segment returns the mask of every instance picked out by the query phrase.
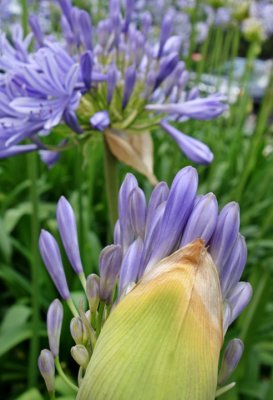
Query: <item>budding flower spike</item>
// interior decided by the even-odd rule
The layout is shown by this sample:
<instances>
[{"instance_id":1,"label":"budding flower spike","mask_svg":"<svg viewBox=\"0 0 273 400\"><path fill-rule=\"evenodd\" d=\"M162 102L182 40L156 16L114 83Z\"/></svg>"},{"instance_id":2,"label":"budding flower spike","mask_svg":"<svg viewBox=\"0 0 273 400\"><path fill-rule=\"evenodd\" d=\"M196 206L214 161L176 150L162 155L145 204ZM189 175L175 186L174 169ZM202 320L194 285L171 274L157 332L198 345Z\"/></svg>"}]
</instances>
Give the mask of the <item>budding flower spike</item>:
<instances>
[{"instance_id":1,"label":"budding flower spike","mask_svg":"<svg viewBox=\"0 0 273 400\"><path fill-rule=\"evenodd\" d=\"M92 274L87 277L85 290L89 309L80 311L71 321L70 330L75 343L70 352L79 367L77 400L151 400L155 399L170 400L212 400L233 387L235 383L228 383L231 374L240 360L243 350L243 343L238 339L231 339L223 354L220 368L219 361L226 331L250 301L252 290L249 283L240 281L246 261L246 244L240 232L239 206L233 202L226 204L219 213L217 200L214 194L197 195L198 183L197 170L187 166L176 175L170 188L163 181L155 186L148 202L135 177L131 173L126 176L119 193L119 218L115 226L114 243L102 250L99 261L100 276ZM43 258L48 263L47 248L42 246ZM69 259L71 250L63 241ZM59 263L54 266L59 271ZM51 277L56 277L52 270Z\"/></svg>"},{"instance_id":2,"label":"budding flower spike","mask_svg":"<svg viewBox=\"0 0 273 400\"><path fill-rule=\"evenodd\" d=\"M134 19L135 7L134 1L126 1L124 8L121 1L109 0L109 13L106 19L100 20L96 26L92 24L90 15L85 11L73 6L70 0L58 1L62 11L61 24L63 37L61 41L56 37L43 35L38 18L30 16L30 24L36 45L30 49L30 36L24 39L23 34L12 36L11 42L3 33L1 38L2 54L0 61L1 90L0 95L0 157L4 158L24 152L39 151L43 161L51 168L57 161L62 151L78 144L88 142L94 135L103 138L115 158L142 173L155 185L157 181L153 169L153 145L151 134L156 128L162 129L175 140L185 156L195 163L208 164L213 161L213 154L206 145L182 132L174 125L178 121L182 122L188 119L210 120L219 116L227 109L226 98L216 93L202 99L196 87L189 89L187 85L190 74L185 68L185 64L181 59L181 45L183 38L180 34L173 34L174 12L166 13L156 34L151 31L152 18L150 13L146 11L138 24ZM50 133L61 139L50 144ZM27 138L30 143L23 143Z\"/></svg>"}]
</instances>

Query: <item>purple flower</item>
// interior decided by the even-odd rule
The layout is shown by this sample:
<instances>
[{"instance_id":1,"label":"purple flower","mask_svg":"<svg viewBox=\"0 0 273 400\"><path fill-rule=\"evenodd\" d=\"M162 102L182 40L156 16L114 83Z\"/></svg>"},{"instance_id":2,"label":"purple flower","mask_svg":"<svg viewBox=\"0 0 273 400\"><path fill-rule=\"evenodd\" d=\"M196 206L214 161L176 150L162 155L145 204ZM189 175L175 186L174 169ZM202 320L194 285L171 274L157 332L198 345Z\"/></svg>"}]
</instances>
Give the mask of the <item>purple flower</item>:
<instances>
[{"instance_id":1,"label":"purple flower","mask_svg":"<svg viewBox=\"0 0 273 400\"><path fill-rule=\"evenodd\" d=\"M62 196L59 201L57 207L57 218L58 226L63 244L67 255L70 262L76 274L83 274L83 269L79 249L77 229L75 215L73 209L68 201Z\"/></svg>"},{"instance_id":2,"label":"purple flower","mask_svg":"<svg viewBox=\"0 0 273 400\"><path fill-rule=\"evenodd\" d=\"M38 366L41 374L44 379L47 389L50 394L54 393L55 387L54 381L55 375L55 370L54 359L52 354L49 350L45 349L41 351L41 352L38 359Z\"/></svg>"},{"instance_id":3,"label":"purple flower","mask_svg":"<svg viewBox=\"0 0 273 400\"><path fill-rule=\"evenodd\" d=\"M153 189L148 207L133 175L127 175L121 187L119 197L119 219L116 224L115 233L115 243L121 245L123 252L123 257L120 270L119 295L132 282L137 282L145 272L161 260L187 244L199 238L203 239L218 270L223 298L223 308L225 312L225 324L226 328L242 311L248 303L252 293L251 286L247 283L239 281L246 262L246 249L244 240L239 231L239 206L235 203L229 203L218 213L218 205L215 196L211 193L201 196L196 196L198 176L195 169L187 166L177 174L169 190L166 184L162 182Z\"/></svg>"},{"instance_id":4,"label":"purple flower","mask_svg":"<svg viewBox=\"0 0 273 400\"><path fill-rule=\"evenodd\" d=\"M244 348L243 342L239 339L232 339L228 344L226 348L223 356L222 363L218 378L218 385L222 385L226 383L230 376L237 366L241 358Z\"/></svg>"},{"instance_id":5,"label":"purple flower","mask_svg":"<svg viewBox=\"0 0 273 400\"><path fill-rule=\"evenodd\" d=\"M58 299L55 299L51 304L48 310L47 315L47 330L49 341L49 347L54 357L57 357L59 354L59 347L61 330L63 318L63 307L61 303Z\"/></svg>"},{"instance_id":6,"label":"purple flower","mask_svg":"<svg viewBox=\"0 0 273 400\"><path fill-rule=\"evenodd\" d=\"M196 163L205 165L211 163L213 160L213 154L208 147L203 143L198 140L188 136L178 130L163 120L160 124L163 129L175 140L180 148L187 158Z\"/></svg>"},{"instance_id":7,"label":"purple flower","mask_svg":"<svg viewBox=\"0 0 273 400\"><path fill-rule=\"evenodd\" d=\"M122 257L121 246L117 245L112 245L104 248L101 253L99 261L100 281L100 287L99 291L101 300L107 303L111 303L114 288L117 281L118 275L120 270Z\"/></svg>"},{"instance_id":8,"label":"purple flower","mask_svg":"<svg viewBox=\"0 0 273 400\"><path fill-rule=\"evenodd\" d=\"M64 271L59 248L57 243L55 239L48 231L42 230L40 235L39 242L39 246L41 255L45 265L51 278L60 294L62 298L66 300L70 298L70 293L68 288L66 279Z\"/></svg>"},{"instance_id":9,"label":"purple flower","mask_svg":"<svg viewBox=\"0 0 273 400\"><path fill-rule=\"evenodd\" d=\"M104 110L105 111L100 111L94 114L90 119L90 123L93 128L102 132L110 125L110 120L109 116L108 111Z\"/></svg>"},{"instance_id":10,"label":"purple flower","mask_svg":"<svg viewBox=\"0 0 273 400\"><path fill-rule=\"evenodd\" d=\"M29 24L37 42L38 46L42 46L44 41L44 36L40 26L39 21L36 15L31 15L29 18Z\"/></svg>"},{"instance_id":11,"label":"purple flower","mask_svg":"<svg viewBox=\"0 0 273 400\"><path fill-rule=\"evenodd\" d=\"M210 302L217 301L220 335L225 334L229 326L238 316L250 301L252 289L249 283L240 281L246 261L246 248L244 239L240 233L239 206L233 202L226 204L219 213L217 200L214 194L197 195L198 183L197 171L191 167L187 167L178 172L169 188L163 181L155 187L148 202L136 179L132 174L128 174L120 188L119 197L119 218L115 226L114 243L101 251L99 262L100 276L92 274L87 277L85 289L89 305L89 312L73 319L70 329L77 345L86 346L89 337L95 341L110 311L139 283L144 285L158 273L162 272L162 268L169 262L177 268L176 264L179 260L176 254L181 254L180 249L192 248L197 244L201 250L197 262L193 253L188 252L189 263L195 262L196 267L203 265L201 260L205 251L207 264L213 271L217 291L212 296ZM63 271L58 248L56 242L50 234L44 231L41 233L40 246L42 256L56 286L64 291ZM76 240L76 260L79 256L77 241L75 217L71 207L62 197L58 205L58 225L66 225L61 228L64 245L69 258L71 250L65 243L68 229L72 242ZM230 342L224 354L219 380L220 385L224 384L239 361L244 347L239 339ZM54 355L58 353L58 341L60 329L60 312L56 300L50 308L48 319L48 328L52 336L50 347ZM206 296L211 288L204 284L203 275L197 286L198 296Z\"/></svg>"},{"instance_id":12,"label":"purple flower","mask_svg":"<svg viewBox=\"0 0 273 400\"><path fill-rule=\"evenodd\" d=\"M194 207L188 220L182 238L180 247L182 247L190 243L197 238L203 239L206 245L208 243L216 227L218 212L218 206L216 198L214 194L210 193L209 194L202 196L196 198Z\"/></svg>"},{"instance_id":13,"label":"purple flower","mask_svg":"<svg viewBox=\"0 0 273 400\"><path fill-rule=\"evenodd\" d=\"M0 153L0 159L2 159L10 157L15 155L27 153L31 152L36 151L38 147L34 144L30 144L28 145L17 145L9 147L3 148L1 148Z\"/></svg>"},{"instance_id":14,"label":"purple flower","mask_svg":"<svg viewBox=\"0 0 273 400\"><path fill-rule=\"evenodd\" d=\"M160 64L159 70L155 82L154 89L156 89L165 79L167 77L173 72L178 63L179 59L177 52L173 52L165 58L164 58Z\"/></svg>"},{"instance_id":15,"label":"purple flower","mask_svg":"<svg viewBox=\"0 0 273 400\"><path fill-rule=\"evenodd\" d=\"M136 79L136 70L134 66L131 66L126 70L125 77L124 91L122 101L122 108L124 109L129 101L135 85Z\"/></svg>"},{"instance_id":16,"label":"purple flower","mask_svg":"<svg viewBox=\"0 0 273 400\"><path fill-rule=\"evenodd\" d=\"M141 257L143 249L143 242L141 238L137 238L133 243L132 242L126 252L122 261L119 280L119 291L120 295L122 294L127 285L132 282L136 282L138 278L139 274L140 268Z\"/></svg>"},{"instance_id":17,"label":"purple flower","mask_svg":"<svg viewBox=\"0 0 273 400\"><path fill-rule=\"evenodd\" d=\"M119 0L110 0L108 17L98 22L97 26L93 26L91 17L86 11L72 5L71 0L58 0L61 11L62 40L43 34L37 17L31 17L30 22L36 42L35 50L31 52L30 43L33 38L32 34L24 38L21 28L15 28L10 42L3 34L2 47L3 55L0 59L0 141L0 148L6 156L19 153L20 149L9 153L5 147L13 147L28 138L35 143L38 135L50 134L53 128L61 124L66 125L61 129L72 143L80 139L76 134L94 135L93 129L88 129L89 121L95 129L104 131L110 122L113 129L122 130L122 135L129 136L133 132L146 133L159 122L158 113L162 114L162 120L166 118L166 113L171 114L171 118L182 122L188 118L206 120L218 117L226 110L225 98L217 94L204 98L200 97L198 90L194 88L188 92L187 85L190 74L185 68L185 64L181 59L181 51L185 34L180 32L171 33L178 21L173 11L166 11L158 33L150 36L152 18L149 12L142 13L138 21L138 6L133 0L127 0L122 8ZM201 143L169 128L168 132L176 141L186 156L195 162L205 164L211 162L213 157L209 149ZM49 153L41 153L44 160L50 165L58 159ZM144 173L145 168L134 162L134 167L140 172ZM187 25L182 17L178 24ZM123 162L130 157L121 157ZM38 149L46 152L46 148ZM71 131L75 134L72 138ZM111 151L116 151L109 146Z\"/></svg>"},{"instance_id":18,"label":"purple flower","mask_svg":"<svg viewBox=\"0 0 273 400\"><path fill-rule=\"evenodd\" d=\"M96 312L100 299L99 294L100 296L100 279L96 274L92 274L87 277L86 288L86 293L89 304L90 310L92 312Z\"/></svg>"},{"instance_id":19,"label":"purple flower","mask_svg":"<svg viewBox=\"0 0 273 400\"><path fill-rule=\"evenodd\" d=\"M171 13L167 13L164 18L162 22L160 37L159 41L158 58L160 58L162 54L164 46L171 33L173 24L173 14Z\"/></svg>"},{"instance_id":20,"label":"purple flower","mask_svg":"<svg viewBox=\"0 0 273 400\"><path fill-rule=\"evenodd\" d=\"M212 119L217 117L223 113L227 109L226 105L221 102L226 99L222 96L212 95L206 98L199 98L182 103L172 104L150 104L146 106L146 109L149 110L178 115L180 117L186 117L195 119L206 120Z\"/></svg>"},{"instance_id":21,"label":"purple flower","mask_svg":"<svg viewBox=\"0 0 273 400\"><path fill-rule=\"evenodd\" d=\"M37 56L36 62L38 67L42 70L43 75L35 68L26 65L24 78L27 79L28 90L36 90L36 97L25 96L21 96L14 99L10 104L12 108L26 117L33 116L37 118L42 116L43 120L43 129L48 130L55 126L61 121L64 111L67 109L75 110L78 105L80 98L80 92L75 90L79 75L79 65L73 63L65 72L59 58L61 56L54 52L58 49L46 51L43 48Z\"/></svg>"},{"instance_id":22,"label":"purple flower","mask_svg":"<svg viewBox=\"0 0 273 400\"><path fill-rule=\"evenodd\" d=\"M117 80L117 70L114 64L109 67L109 68L107 76L107 103L110 104L113 96L114 91L116 86Z\"/></svg>"},{"instance_id":23,"label":"purple flower","mask_svg":"<svg viewBox=\"0 0 273 400\"><path fill-rule=\"evenodd\" d=\"M46 150L41 150L40 149L39 154L43 163L47 165L50 170L59 160L61 155L59 152ZM16 147L18 147L17 145Z\"/></svg>"},{"instance_id":24,"label":"purple flower","mask_svg":"<svg viewBox=\"0 0 273 400\"><path fill-rule=\"evenodd\" d=\"M80 65L82 78L84 83L86 87L86 89L90 89L92 80L93 61L92 54L90 51L86 51L88 52L83 53L80 59Z\"/></svg>"}]
</instances>

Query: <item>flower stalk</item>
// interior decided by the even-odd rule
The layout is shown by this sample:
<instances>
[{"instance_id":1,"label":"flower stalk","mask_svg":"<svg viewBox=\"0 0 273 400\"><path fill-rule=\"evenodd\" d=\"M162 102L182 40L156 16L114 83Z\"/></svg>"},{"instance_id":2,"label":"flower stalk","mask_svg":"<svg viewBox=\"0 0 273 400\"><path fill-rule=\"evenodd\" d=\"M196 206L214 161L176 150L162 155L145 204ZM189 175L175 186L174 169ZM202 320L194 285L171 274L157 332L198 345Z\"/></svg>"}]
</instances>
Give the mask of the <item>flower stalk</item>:
<instances>
[{"instance_id":1,"label":"flower stalk","mask_svg":"<svg viewBox=\"0 0 273 400\"><path fill-rule=\"evenodd\" d=\"M105 184L108 212L109 220L111 229L110 232L113 232L115 224L118 218L118 186L119 188L118 173L117 160L110 150L105 138L104 139L104 166Z\"/></svg>"},{"instance_id":2,"label":"flower stalk","mask_svg":"<svg viewBox=\"0 0 273 400\"><path fill-rule=\"evenodd\" d=\"M39 349L39 337L40 315L40 305L39 274L40 258L37 246L40 226L39 223L39 197L37 187L37 181L38 177L37 170L37 156L35 153L27 155L28 170L29 178L31 183L30 190L30 199L32 207L31 218L31 252L32 256L31 261L31 292L32 314L32 331L30 348L30 352L28 376L28 382L30 387L34 386L37 381L37 370L36 366Z\"/></svg>"}]
</instances>

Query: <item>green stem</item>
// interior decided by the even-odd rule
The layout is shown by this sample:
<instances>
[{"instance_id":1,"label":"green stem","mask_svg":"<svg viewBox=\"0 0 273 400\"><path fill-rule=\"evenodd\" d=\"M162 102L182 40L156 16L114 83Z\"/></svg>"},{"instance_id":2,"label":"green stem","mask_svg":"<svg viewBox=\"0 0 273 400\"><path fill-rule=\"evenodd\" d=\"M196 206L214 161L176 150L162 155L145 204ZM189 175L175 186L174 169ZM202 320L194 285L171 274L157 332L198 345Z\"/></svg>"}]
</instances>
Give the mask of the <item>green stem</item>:
<instances>
[{"instance_id":1,"label":"green stem","mask_svg":"<svg viewBox=\"0 0 273 400\"><path fill-rule=\"evenodd\" d=\"M239 49L240 39L240 32L238 28L236 28L232 43L231 50L230 65L228 79L228 98L230 95L231 87L233 80L234 76L235 58L237 57Z\"/></svg>"},{"instance_id":2,"label":"green stem","mask_svg":"<svg viewBox=\"0 0 273 400\"><path fill-rule=\"evenodd\" d=\"M25 36L28 32L28 1L26 0L21 0L21 11L22 9L21 18L21 22L24 34Z\"/></svg>"},{"instance_id":3,"label":"green stem","mask_svg":"<svg viewBox=\"0 0 273 400\"><path fill-rule=\"evenodd\" d=\"M83 253L83 262L84 260L85 253L84 248L84 243L85 245L84 236L84 228L83 207L83 199L84 195L83 180L84 182L83 176L84 170L83 172L82 163L82 149L80 145L77 154L77 182L78 200L78 204L79 226L79 241L80 249L82 249Z\"/></svg>"},{"instance_id":4,"label":"green stem","mask_svg":"<svg viewBox=\"0 0 273 400\"><path fill-rule=\"evenodd\" d=\"M218 65L223 50L222 47L223 35L223 31L221 27L217 28L216 27L215 38L215 42L213 50L213 52L211 60L210 69L214 72L216 69Z\"/></svg>"},{"instance_id":5,"label":"green stem","mask_svg":"<svg viewBox=\"0 0 273 400\"><path fill-rule=\"evenodd\" d=\"M78 317L79 315L78 311L75 306L71 297L67 299L66 302L70 310L74 316L74 317Z\"/></svg>"},{"instance_id":6,"label":"green stem","mask_svg":"<svg viewBox=\"0 0 273 400\"><path fill-rule=\"evenodd\" d=\"M115 224L118 218L118 196L119 184L118 179L117 160L111 152L105 138L104 140L104 165L105 183L107 199L109 219L111 227L111 232L113 232Z\"/></svg>"},{"instance_id":7,"label":"green stem","mask_svg":"<svg viewBox=\"0 0 273 400\"><path fill-rule=\"evenodd\" d=\"M246 159L247 160L239 183L234 194L235 196L235 200L239 201L240 200L250 175L255 167L257 158L259 154L260 147L267 124L267 122L273 107L273 70L267 92L264 98L260 113L258 117L257 125L255 134L253 135L252 140Z\"/></svg>"},{"instance_id":8,"label":"green stem","mask_svg":"<svg viewBox=\"0 0 273 400\"><path fill-rule=\"evenodd\" d=\"M202 46L201 53L201 60L198 65L196 78L197 76L196 82L199 83L200 79L201 76L204 71L207 61L207 60L209 45L211 38L211 28L208 33L208 36Z\"/></svg>"},{"instance_id":9,"label":"green stem","mask_svg":"<svg viewBox=\"0 0 273 400\"><path fill-rule=\"evenodd\" d=\"M231 383L217 390L216 393L215 397L217 398L218 397L225 393L234 387L236 383L234 382Z\"/></svg>"},{"instance_id":10,"label":"green stem","mask_svg":"<svg viewBox=\"0 0 273 400\"><path fill-rule=\"evenodd\" d=\"M55 400L56 398L55 397L55 393L49 393L50 400Z\"/></svg>"},{"instance_id":11,"label":"green stem","mask_svg":"<svg viewBox=\"0 0 273 400\"><path fill-rule=\"evenodd\" d=\"M99 306L99 313L97 319L96 330L96 334L98 338L99 335L102 327L103 321L103 315L105 307L105 304L101 302Z\"/></svg>"},{"instance_id":12,"label":"green stem","mask_svg":"<svg viewBox=\"0 0 273 400\"><path fill-rule=\"evenodd\" d=\"M60 363L60 361L58 357L56 357L55 360L55 365L58 372L60 376L68 386L72 388L73 390L77 392L78 391L78 387L72 382L70 380L65 374Z\"/></svg>"},{"instance_id":13,"label":"green stem","mask_svg":"<svg viewBox=\"0 0 273 400\"><path fill-rule=\"evenodd\" d=\"M31 184L30 189L30 197L32 206L31 221L31 251L32 255L31 264L31 292L32 314L32 333L30 347L28 377L28 383L30 387L35 386L37 379L37 361L39 349L39 328L40 322L39 279L39 271L40 259L38 249L39 221L39 206L38 208L39 201L37 187L37 180L38 176L37 171L37 158L36 154L30 154L27 159L28 163L28 173Z\"/></svg>"},{"instance_id":14,"label":"green stem","mask_svg":"<svg viewBox=\"0 0 273 400\"><path fill-rule=\"evenodd\" d=\"M195 8L192 15L191 16L191 23L192 29L190 39L189 47L188 52L188 56L186 61L187 69L191 69L192 61L192 55L195 49L196 44L196 40L197 32L196 25L198 17L197 16L200 5L200 0L196 0Z\"/></svg>"},{"instance_id":15,"label":"green stem","mask_svg":"<svg viewBox=\"0 0 273 400\"><path fill-rule=\"evenodd\" d=\"M37 380L37 361L39 349L39 335L40 313L39 290L39 268L40 260L38 250L39 220L38 204L39 204L37 185L37 163L36 154L30 154L28 157L28 173L31 184L30 191L30 197L32 206L31 221L31 248L32 252L31 269L31 292L32 314L32 332L29 355L28 376L28 383L29 387L36 386ZM28 31L28 7L27 0L21 0L22 19L21 19L24 35L26 35Z\"/></svg>"},{"instance_id":16,"label":"green stem","mask_svg":"<svg viewBox=\"0 0 273 400\"><path fill-rule=\"evenodd\" d=\"M83 272L78 275L83 288L86 293L86 278L84 274L84 272Z\"/></svg>"}]
</instances>

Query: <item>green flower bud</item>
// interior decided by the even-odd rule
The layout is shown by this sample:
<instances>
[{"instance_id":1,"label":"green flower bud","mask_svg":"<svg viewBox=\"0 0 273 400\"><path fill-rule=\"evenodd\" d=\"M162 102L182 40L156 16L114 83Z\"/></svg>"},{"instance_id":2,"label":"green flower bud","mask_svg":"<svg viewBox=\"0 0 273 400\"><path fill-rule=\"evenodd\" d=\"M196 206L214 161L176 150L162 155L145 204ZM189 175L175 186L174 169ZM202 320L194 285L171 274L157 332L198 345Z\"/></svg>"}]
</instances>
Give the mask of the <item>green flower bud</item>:
<instances>
[{"instance_id":1,"label":"green flower bud","mask_svg":"<svg viewBox=\"0 0 273 400\"><path fill-rule=\"evenodd\" d=\"M71 354L73 358L79 366L83 367L85 370L87 367L90 359L89 354L86 348L82 345L76 345L71 348Z\"/></svg>"},{"instance_id":2,"label":"green flower bud","mask_svg":"<svg viewBox=\"0 0 273 400\"><path fill-rule=\"evenodd\" d=\"M243 34L245 38L248 42L260 42L264 41L266 37L265 35L264 28L260 21L254 18L249 18L244 21L242 28Z\"/></svg>"},{"instance_id":3,"label":"green flower bud","mask_svg":"<svg viewBox=\"0 0 273 400\"><path fill-rule=\"evenodd\" d=\"M99 277L95 274L92 274L87 277L86 288L86 292L89 303L90 310L92 314L92 312L96 312L99 304L100 299L99 296L99 281L100 281Z\"/></svg>"},{"instance_id":4,"label":"green flower bud","mask_svg":"<svg viewBox=\"0 0 273 400\"><path fill-rule=\"evenodd\" d=\"M86 344L88 340L88 333L86 328L80 317L73 317L70 324L70 329L71 335L74 340L76 344Z\"/></svg>"},{"instance_id":5,"label":"green flower bud","mask_svg":"<svg viewBox=\"0 0 273 400\"><path fill-rule=\"evenodd\" d=\"M232 5L232 9L233 9L232 15L234 19L240 22L247 18L249 14L249 1L239 1L239 2L236 0L235 1Z\"/></svg>"},{"instance_id":6,"label":"green flower bud","mask_svg":"<svg viewBox=\"0 0 273 400\"><path fill-rule=\"evenodd\" d=\"M211 400L215 398L217 379L219 355L223 340L222 317L222 298L217 270L210 256L205 249L203 241L199 240L179 250L150 269L132 291L122 299L107 320L102 330L78 393L77 400L149 400L153 399L172 400Z\"/></svg>"},{"instance_id":7,"label":"green flower bud","mask_svg":"<svg viewBox=\"0 0 273 400\"><path fill-rule=\"evenodd\" d=\"M207 0L207 3L212 6L212 7L216 9L224 6L225 4L225 0Z\"/></svg>"}]
</instances>

